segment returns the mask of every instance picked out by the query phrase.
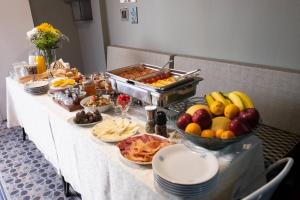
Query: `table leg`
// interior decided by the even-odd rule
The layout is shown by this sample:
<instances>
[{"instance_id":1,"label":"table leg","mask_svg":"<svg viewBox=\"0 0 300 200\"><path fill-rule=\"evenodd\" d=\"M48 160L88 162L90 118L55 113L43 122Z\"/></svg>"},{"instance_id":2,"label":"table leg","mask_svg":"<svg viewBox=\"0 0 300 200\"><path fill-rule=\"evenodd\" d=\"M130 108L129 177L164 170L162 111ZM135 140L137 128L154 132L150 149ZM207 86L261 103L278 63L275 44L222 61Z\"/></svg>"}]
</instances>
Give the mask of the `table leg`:
<instances>
[{"instance_id":1,"label":"table leg","mask_svg":"<svg viewBox=\"0 0 300 200\"><path fill-rule=\"evenodd\" d=\"M22 131L23 141L27 140L26 139L26 133L24 128L22 126Z\"/></svg>"},{"instance_id":2,"label":"table leg","mask_svg":"<svg viewBox=\"0 0 300 200\"><path fill-rule=\"evenodd\" d=\"M70 191L69 190L70 184L69 183L65 181L64 177L62 175L62 180L64 189L64 193L66 197L69 197L70 195Z\"/></svg>"}]
</instances>

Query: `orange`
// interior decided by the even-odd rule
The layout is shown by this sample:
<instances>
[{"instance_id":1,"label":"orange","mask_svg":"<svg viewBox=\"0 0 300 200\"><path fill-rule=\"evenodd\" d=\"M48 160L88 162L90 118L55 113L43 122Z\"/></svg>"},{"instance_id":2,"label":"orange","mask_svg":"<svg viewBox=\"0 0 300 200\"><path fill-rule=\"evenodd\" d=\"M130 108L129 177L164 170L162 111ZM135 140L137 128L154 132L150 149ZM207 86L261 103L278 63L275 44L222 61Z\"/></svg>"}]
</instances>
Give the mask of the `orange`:
<instances>
[{"instance_id":1,"label":"orange","mask_svg":"<svg viewBox=\"0 0 300 200\"><path fill-rule=\"evenodd\" d=\"M190 125L189 123L185 129L185 132L190 134L201 135L201 128L199 124L195 123L190 123Z\"/></svg>"},{"instance_id":2,"label":"orange","mask_svg":"<svg viewBox=\"0 0 300 200\"><path fill-rule=\"evenodd\" d=\"M230 119L232 119L238 115L240 110L239 109L236 105L232 104L230 104L226 106L224 110L224 115Z\"/></svg>"},{"instance_id":3,"label":"orange","mask_svg":"<svg viewBox=\"0 0 300 200\"><path fill-rule=\"evenodd\" d=\"M235 137L234 133L231 131L224 131L223 133L222 131L221 138L222 139L226 139L224 140L229 139L230 139Z\"/></svg>"},{"instance_id":4,"label":"orange","mask_svg":"<svg viewBox=\"0 0 300 200\"><path fill-rule=\"evenodd\" d=\"M201 134L201 137L210 138L216 137L215 136L215 131L208 129L204 130L203 130Z\"/></svg>"},{"instance_id":5,"label":"orange","mask_svg":"<svg viewBox=\"0 0 300 200\"><path fill-rule=\"evenodd\" d=\"M216 137L217 138L221 138L221 136L224 131L224 129L220 129L216 130L216 135L215 133Z\"/></svg>"}]
</instances>

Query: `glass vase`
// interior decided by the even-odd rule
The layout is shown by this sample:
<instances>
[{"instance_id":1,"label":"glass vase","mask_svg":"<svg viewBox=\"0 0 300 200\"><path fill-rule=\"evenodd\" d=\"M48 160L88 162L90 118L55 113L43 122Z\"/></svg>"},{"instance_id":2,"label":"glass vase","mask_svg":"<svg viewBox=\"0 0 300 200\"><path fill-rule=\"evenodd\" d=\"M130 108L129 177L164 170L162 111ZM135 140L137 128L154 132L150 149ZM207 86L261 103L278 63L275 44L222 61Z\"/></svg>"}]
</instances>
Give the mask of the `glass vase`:
<instances>
[{"instance_id":1,"label":"glass vase","mask_svg":"<svg viewBox=\"0 0 300 200\"><path fill-rule=\"evenodd\" d=\"M47 69L49 69L52 62L56 61L56 49L44 49L40 51L43 53L41 54L45 57L45 61L46 63Z\"/></svg>"}]
</instances>

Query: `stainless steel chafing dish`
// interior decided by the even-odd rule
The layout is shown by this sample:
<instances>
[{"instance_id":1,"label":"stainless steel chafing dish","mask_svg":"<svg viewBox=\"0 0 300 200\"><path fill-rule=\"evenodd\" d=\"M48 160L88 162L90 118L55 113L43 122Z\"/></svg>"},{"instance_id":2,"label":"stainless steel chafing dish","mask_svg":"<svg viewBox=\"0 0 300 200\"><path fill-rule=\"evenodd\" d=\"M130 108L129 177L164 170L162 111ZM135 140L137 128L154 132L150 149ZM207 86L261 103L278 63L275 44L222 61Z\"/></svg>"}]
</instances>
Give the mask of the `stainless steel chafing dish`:
<instances>
[{"instance_id":1,"label":"stainless steel chafing dish","mask_svg":"<svg viewBox=\"0 0 300 200\"><path fill-rule=\"evenodd\" d=\"M112 84L113 89L118 92L125 93L138 99L144 102L162 107L165 107L170 104L175 102L179 102L190 97L194 96L196 92L196 88L199 82L199 81L204 80L200 77L193 75L188 76L188 72L181 71L173 69L167 69L174 76L176 80L175 82L162 87L155 87L151 85L143 83L144 82L140 81L150 77L155 76L162 71L162 68L154 65L146 64L140 64L120 68L110 71L106 72L107 75ZM139 68L140 67L146 68L152 70L152 72L148 74L134 78L130 79L120 76L120 74L128 72L131 70Z\"/></svg>"}]
</instances>

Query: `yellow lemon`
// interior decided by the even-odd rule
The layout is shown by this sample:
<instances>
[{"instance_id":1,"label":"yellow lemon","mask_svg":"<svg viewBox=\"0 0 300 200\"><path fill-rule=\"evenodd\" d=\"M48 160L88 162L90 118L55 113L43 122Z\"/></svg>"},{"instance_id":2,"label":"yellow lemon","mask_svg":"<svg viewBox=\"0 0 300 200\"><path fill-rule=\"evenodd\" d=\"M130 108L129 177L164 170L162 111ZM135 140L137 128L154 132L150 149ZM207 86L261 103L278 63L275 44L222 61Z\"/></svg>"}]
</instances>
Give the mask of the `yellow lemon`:
<instances>
[{"instance_id":1,"label":"yellow lemon","mask_svg":"<svg viewBox=\"0 0 300 200\"><path fill-rule=\"evenodd\" d=\"M219 101L215 101L209 106L211 107L209 107L211 111L213 114L219 116L217 115L222 115L224 112L225 107L223 103Z\"/></svg>"},{"instance_id":2,"label":"yellow lemon","mask_svg":"<svg viewBox=\"0 0 300 200\"><path fill-rule=\"evenodd\" d=\"M236 105L232 104L230 104L226 106L224 110L224 115L229 118L232 119L238 115L240 110L239 109Z\"/></svg>"},{"instance_id":3,"label":"yellow lemon","mask_svg":"<svg viewBox=\"0 0 300 200\"><path fill-rule=\"evenodd\" d=\"M201 128L199 124L195 123L190 123L190 125L189 123L185 129L185 132L190 134L201 135Z\"/></svg>"}]
</instances>

